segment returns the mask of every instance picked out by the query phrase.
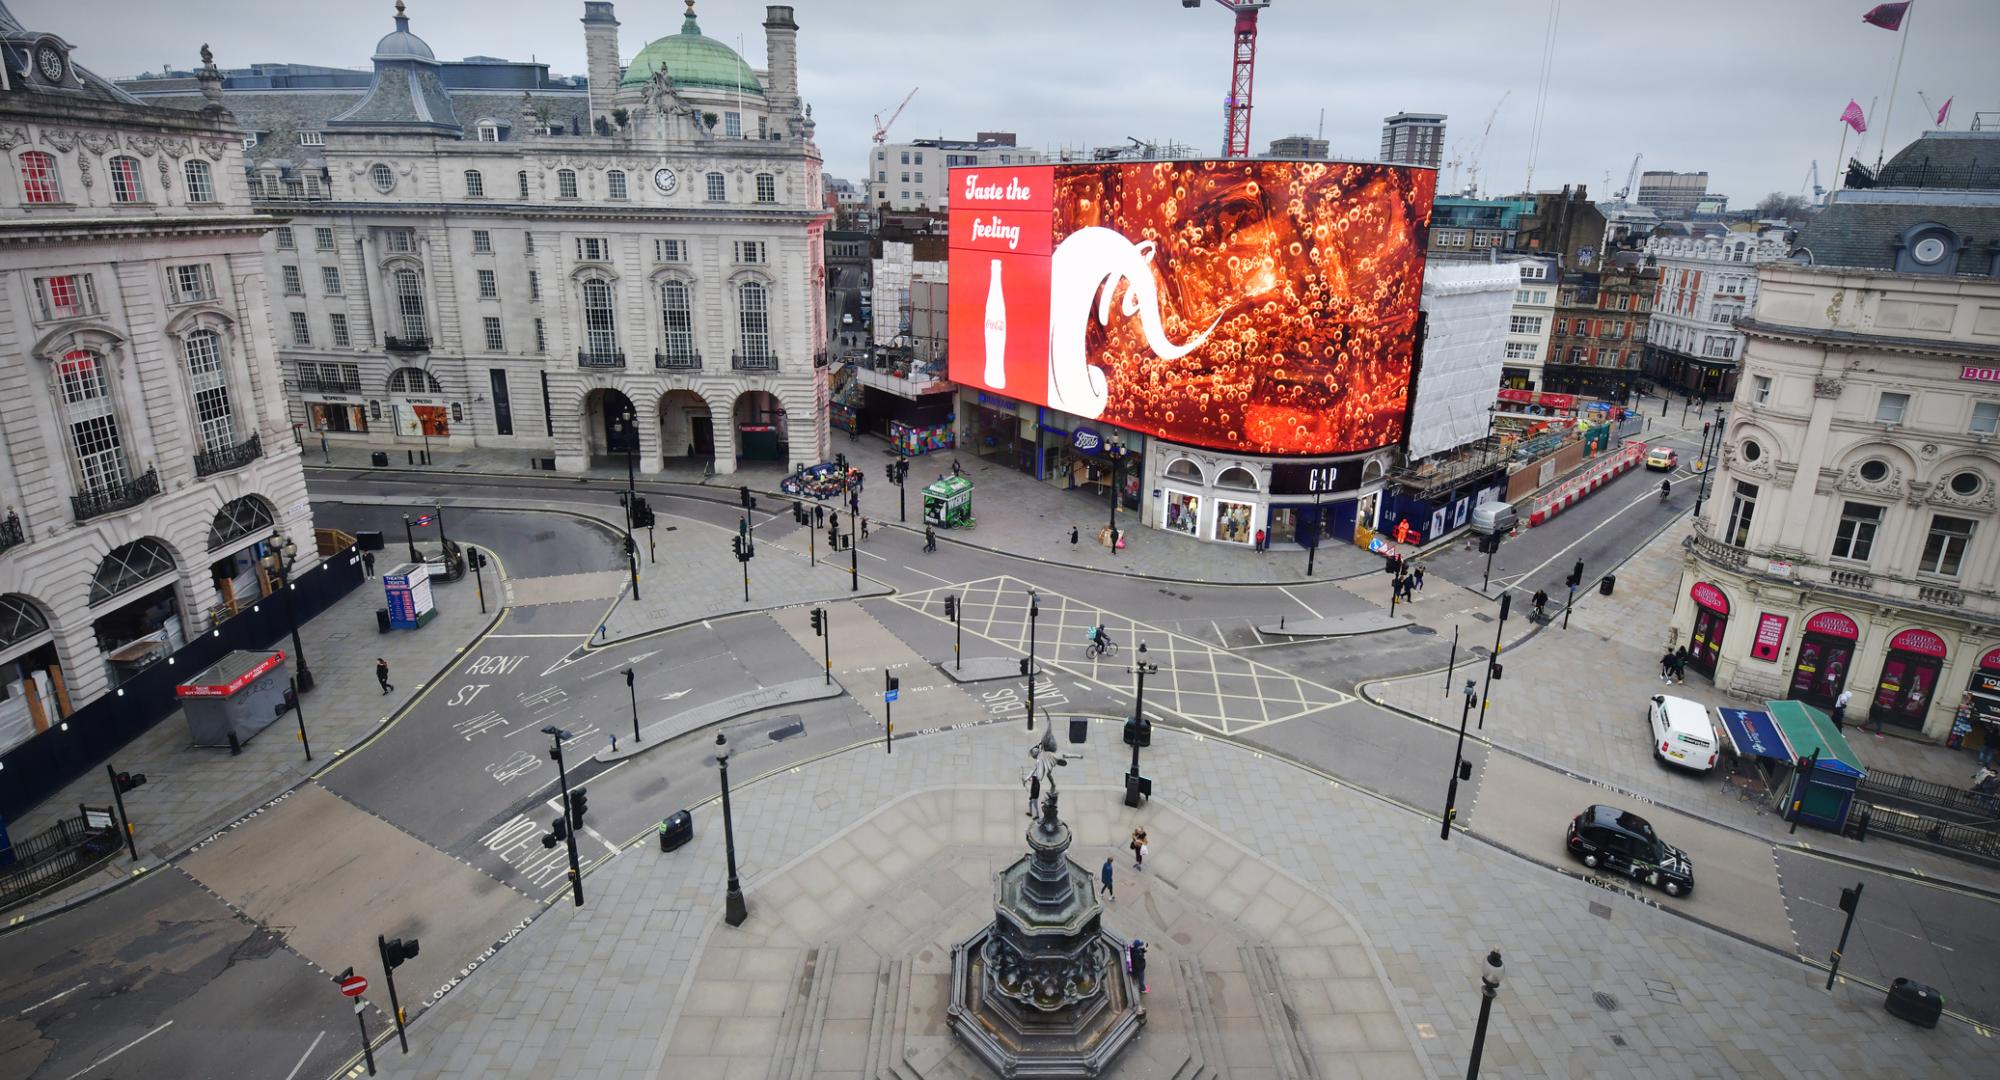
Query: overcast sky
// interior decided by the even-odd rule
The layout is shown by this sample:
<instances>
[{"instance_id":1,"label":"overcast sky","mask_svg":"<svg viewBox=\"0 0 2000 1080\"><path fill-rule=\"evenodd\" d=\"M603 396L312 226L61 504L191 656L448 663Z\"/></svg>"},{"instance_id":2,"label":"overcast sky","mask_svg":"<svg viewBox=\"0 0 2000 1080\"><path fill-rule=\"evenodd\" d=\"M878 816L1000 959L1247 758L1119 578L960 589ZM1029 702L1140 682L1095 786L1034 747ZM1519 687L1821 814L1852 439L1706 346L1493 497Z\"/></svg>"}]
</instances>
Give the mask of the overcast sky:
<instances>
[{"instance_id":1,"label":"overcast sky","mask_svg":"<svg viewBox=\"0 0 2000 1080\"><path fill-rule=\"evenodd\" d=\"M1875 105L1864 145L1850 137L1846 153L1874 161L1885 117L1891 154L1929 124L1918 90L1936 104L1956 95L1950 126L1964 130L1976 109L2000 110L2000 1L1916 0L1893 118L1887 101L1900 35L1859 21L1875 0L1764 0L1715 6L1627 0L1568 0L1560 4L1533 187L1585 183L1599 197L1622 186L1635 152L1649 169L1708 170L1711 188L1747 206L1769 191L1800 192L1813 159L1830 187L1848 98ZM1231 49L1231 16L1213 2L1196 11L1165 0L797 0L801 78L830 174L860 179L876 112L886 116L912 87L920 88L892 130L891 140L1011 129L1024 144L1047 148L1122 143L1128 135L1220 152ZM1490 113L1495 116L1480 164L1480 186L1495 194L1525 186L1551 0L1273 0L1261 21L1252 139L1257 151L1284 134L1324 132L1336 156L1375 157L1382 117L1400 110L1449 114L1447 144L1470 163ZM366 67L375 41L391 27L392 0L316 5L231 0L12 0L11 9L30 28L56 31L78 47L80 63L110 77L194 63L205 40L224 67L267 61ZM580 0L408 0L414 28L443 60L478 54L547 61L559 75L584 71ZM763 3L700 0L697 12L706 35L736 45L755 67L764 67ZM672 0L618 0L621 59L679 27L682 5Z\"/></svg>"}]
</instances>

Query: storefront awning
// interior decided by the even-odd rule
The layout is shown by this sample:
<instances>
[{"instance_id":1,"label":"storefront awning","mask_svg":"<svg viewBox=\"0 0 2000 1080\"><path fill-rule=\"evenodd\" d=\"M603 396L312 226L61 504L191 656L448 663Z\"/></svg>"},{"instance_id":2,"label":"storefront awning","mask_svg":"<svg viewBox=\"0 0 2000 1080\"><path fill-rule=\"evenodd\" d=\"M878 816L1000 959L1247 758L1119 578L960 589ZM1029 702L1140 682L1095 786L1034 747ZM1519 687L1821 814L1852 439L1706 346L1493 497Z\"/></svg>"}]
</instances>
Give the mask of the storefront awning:
<instances>
[{"instance_id":1,"label":"storefront awning","mask_svg":"<svg viewBox=\"0 0 2000 1080\"><path fill-rule=\"evenodd\" d=\"M1718 712L1722 720L1727 735L1739 755L1768 758L1784 762L1792 760L1774 721L1767 713L1733 708L1719 708Z\"/></svg>"},{"instance_id":2,"label":"storefront awning","mask_svg":"<svg viewBox=\"0 0 2000 1080\"><path fill-rule=\"evenodd\" d=\"M1865 778L1866 770L1840 731L1836 730L1830 718L1818 709L1790 700L1765 701L1766 711L1775 723L1794 761L1802 761L1819 751L1816 769L1857 778Z\"/></svg>"}]
</instances>

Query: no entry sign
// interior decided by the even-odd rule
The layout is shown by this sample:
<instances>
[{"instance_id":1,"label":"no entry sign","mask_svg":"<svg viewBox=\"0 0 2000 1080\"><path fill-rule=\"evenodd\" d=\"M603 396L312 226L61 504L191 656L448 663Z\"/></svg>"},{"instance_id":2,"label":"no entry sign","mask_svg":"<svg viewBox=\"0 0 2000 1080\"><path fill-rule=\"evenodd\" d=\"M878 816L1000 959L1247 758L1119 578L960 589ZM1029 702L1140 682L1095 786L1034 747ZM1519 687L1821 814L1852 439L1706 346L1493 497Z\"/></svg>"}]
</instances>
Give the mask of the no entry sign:
<instances>
[{"instance_id":1,"label":"no entry sign","mask_svg":"<svg viewBox=\"0 0 2000 1080\"><path fill-rule=\"evenodd\" d=\"M368 983L364 976L356 975L349 975L341 981L340 988L343 995L350 997L359 997L368 989Z\"/></svg>"}]
</instances>

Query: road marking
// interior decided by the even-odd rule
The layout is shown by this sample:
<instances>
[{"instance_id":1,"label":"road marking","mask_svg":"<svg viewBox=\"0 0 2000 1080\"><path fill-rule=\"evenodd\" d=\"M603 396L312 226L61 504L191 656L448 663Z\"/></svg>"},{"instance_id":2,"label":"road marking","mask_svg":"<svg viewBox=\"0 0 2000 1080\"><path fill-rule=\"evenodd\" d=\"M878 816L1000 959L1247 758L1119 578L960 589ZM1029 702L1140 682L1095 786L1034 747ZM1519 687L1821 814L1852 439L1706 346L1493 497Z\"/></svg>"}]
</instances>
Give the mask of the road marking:
<instances>
[{"instance_id":1,"label":"road marking","mask_svg":"<svg viewBox=\"0 0 2000 1080\"><path fill-rule=\"evenodd\" d=\"M592 827L585 825L583 831L603 844L612 856L618 855L622 849L612 843L600 834Z\"/></svg>"},{"instance_id":2,"label":"road marking","mask_svg":"<svg viewBox=\"0 0 2000 1080\"><path fill-rule=\"evenodd\" d=\"M1319 613L1290 591L1288 587L1279 587L1282 593L1296 602L1315 618L1321 618Z\"/></svg>"},{"instance_id":3,"label":"road marking","mask_svg":"<svg viewBox=\"0 0 2000 1080\"><path fill-rule=\"evenodd\" d=\"M692 691L691 688L679 690L662 696L658 700L674 700Z\"/></svg>"},{"instance_id":4,"label":"road marking","mask_svg":"<svg viewBox=\"0 0 2000 1080\"><path fill-rule=\"evenodd\" d=\"M859 554L878 559L878 561L888 561L885 557L877 555L869 551L857 549Z\"/></svg>"},{"instance_id":5,"label":"road marking","mask_svg":"<svg viewBox=\"0 0 2000 1080\"><path fill-rule=\"evenodd\" d=\"M576 633L563 633L561 634L491 634L486 637L491 638L538 639L577 639L587 637L588 635Z\"/></svg>"},{"instance_id":6,"label":"road marking","mask_svg":"<svg viewBox=\"0 0 2000 1080\"><path fill-rule=\"evenodd\" d=\"M176 1021L170 1020L166 1022L115 1051L98 1059L85 1068L71 1075L67 1080L76 1080L99 1066L104 1064L147 1039L173 1025Z\"/></svg>"},{"instance_id":7,"label":"road marking","mask_svg":"<svg viewBox=\"0 0 2000 1080\"><path fill-rule=\"evenodd\" d=\"M1626 506L1615 511L1596 525L1535 567L1512 578L1512 584L1505 585L1504 589L1526 591L1519 583L1538 574L1598 531L1609 525L1635 506L1657 500L1657 495L1649 492L1630 501Z\"/></svg>"},{"instance_id":8,"label":"road marking","mask_svg":"<svg viewBox=\"0 0 2000 1080\"><path fill-rule=\"evenodd\" d=\"M326 1031L322 1030L314 1039L291 1072L287 1074L286 1080L294 1080L305 1063L317 1047L324 1037Z\"/></svg>"},{"instance_id":9,"label":"road marking","mask_svg":"<svg viewBox=\"0 0 2000 1080\"><path fill-rule=\"evenodd\" d=\"M87 981L59 993L49 998L20 1010L20 1014L25 1014L41 1007L52 1003L91 984Z\"/></svg>"},{"instance_id":10,"label":"road marking","mask_svg":"<svg viewBox=\"0 0 2000 1080\"><path fill-rule=\"evenodd\" d=\"M953 583L948 579L905 565L904 569L947 585Z\"/></svg>"}]
</instances>

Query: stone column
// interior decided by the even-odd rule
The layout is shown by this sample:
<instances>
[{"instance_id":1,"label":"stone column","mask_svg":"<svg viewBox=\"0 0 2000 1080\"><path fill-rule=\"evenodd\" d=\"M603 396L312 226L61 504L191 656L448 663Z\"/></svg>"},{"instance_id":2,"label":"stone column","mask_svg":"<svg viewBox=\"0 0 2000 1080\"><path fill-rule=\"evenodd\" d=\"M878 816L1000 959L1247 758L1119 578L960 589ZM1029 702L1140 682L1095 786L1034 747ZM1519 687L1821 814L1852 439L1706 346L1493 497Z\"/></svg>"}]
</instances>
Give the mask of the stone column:
<instances>
[{"instance_id":1,"label":"stone column","mask_svg":"<svg viewBox=\"0 0 2000 1080\"><path fill-rule=\"evenodd\" d=\"M585 0L582 22L585 29L586 63L589 92L590 123L593 127L597 119L602 118L609 122L621 76L621 67L618 52L618 23L613 12L613 4L607 0Z\"/></svg>"},{"instance_id":2,"label":"stone column","mask_svg":"<svg viewBox=\"0 0 2000 1080\"><path fill-rule=\"evenodd\" d=\"M767 35L768 100L771 106L772 124L790 138L800 137L798 126L802 120L798 89L796 49L797 26L792 5L769 5L764 25Z\"/></svg>"}]
</instances>

